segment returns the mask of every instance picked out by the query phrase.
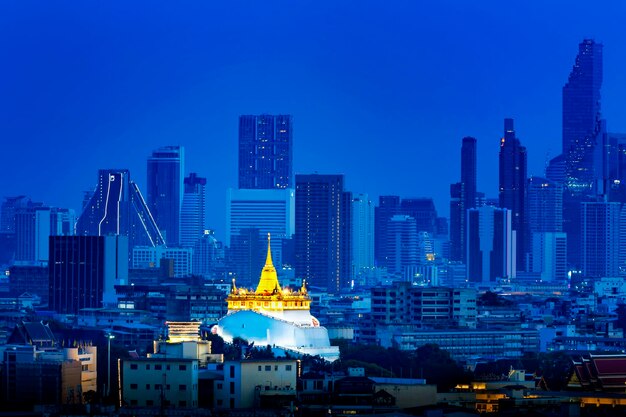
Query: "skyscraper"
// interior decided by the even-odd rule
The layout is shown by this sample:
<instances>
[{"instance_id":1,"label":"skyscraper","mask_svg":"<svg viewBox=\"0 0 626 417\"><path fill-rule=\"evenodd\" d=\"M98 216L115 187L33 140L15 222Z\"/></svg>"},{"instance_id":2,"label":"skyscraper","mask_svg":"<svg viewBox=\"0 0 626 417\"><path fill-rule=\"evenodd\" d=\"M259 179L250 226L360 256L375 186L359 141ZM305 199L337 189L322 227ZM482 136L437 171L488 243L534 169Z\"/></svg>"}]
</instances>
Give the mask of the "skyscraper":
<instances>
[{"instance_id":1,"label":"skyscraper","mask_svg":"<svg viewBox=\"0 0 626 417\"><path fill-rule=\"evenodd\" d=\"M394 274L400 276L406 272L407 268L416 267L418 264L418 236L415 219L408 215L395 215L389 220L387 235L388 245L387 269L389 274Z\"/></svg>"},{"instance_id":2,"label":"skyscraper","mask_svg":"<svg viewBox=\"0 0 626 417\"><path fill-rule=\"evenodd\" d=\"M624 247L626 243L622 237L623 212L621 203L597 202L585 202L581 204L582 236L580 243L582 256L582 270L583 276L596 278L605 277L614 277L620 275L620 266L624 267Z\"/></svg>"},{"instance_id":3,"label":"skyscraper","mask_svg":"<svg viewBox=\"0 0 626 417\"><path fill-rule=\"evenodd\" d=\"M15 260L21 262L30 263L47 262L49 253L48 240L51 233L51 210L40 203L29 207L18 208L15 212L15 217L16 251Z\"/></svg>"},{"instance_id":4,"label":"skyscraper","mask_svg":"<svg viewBox=\"0 0 626 417\"><path fill-rule=\"evenodd\" d=\"M85 207L76 224L76 235L89 236L122 235L128 237L129 251L135 246L157 246L165 243L158 227L152 216L138 187L130 178L130 171L123 169L99 169L97 187Z\"/></svg>"},{"instance_id":5,"label":"skyscraper","mask_svg":"<svg viewBox=\"0 0 626 417\"><path fill-rule=\"evenodd\" d=\"M516 231L516 247L517 267L521 269L525 268L525 259L528 248L525 213L526 205L527 159L526 148L522 146L515 134L513 119L506 118L504 122L504 135L500 141L499 164L499 207L511 210L512 218L512 229Z\"/></svg>"},{"instance_id":6,"label":"skyscraper","mask_svg":"<svg viewBox=\"0 0 626 417\"><path fill-rule=\"evenodd\" d=\"M180 146L164 146L153 151L147 162L147 198L148 206L160 230L164 232L166 243L171 246L180 245L180 218L183 195L184 167L184 148Z\"/></svg>"},{"instance_id":7,"label":"skyscraper","mask_svg":"<svg viewBox=\"0 0 626 417\"><path fill-rule=\"evenodd\" d=\"M380 196L378 205L375 208L375 256L376 264L380 266L386 266L388 250L387 231L389 220L395 215L400 213L400 196Z\"/></svg>"},{"instance_id":8,"label":"skyscraper","mask_svg":"<svg viewBox=\"0 0 626 417\"><path fill-rule=\"evenodd\" d=\"M400 210L401 214L408 215L415 219L416 227L416 232L427 232L432 235L435 233L436 225L437 212L432 198L402 198L400 206Z\"/></svg>"},{"instance_id":9,"label":"skyscraper","mask_svg":"<svg viewBox=\"0 0 626 417\"><path fill-rule=\"evenodd\" d=\"M124 236L50 236L49 265L50 288L49 301L50 309L62 314L78 314L81 308L99 308L114 301L115 297L114 286L127 283L128 267L128 239Z\"/></svg>"},{"instance_id":10,"label":"skyscraper","mask_svg":"<svg viewBox=\"0 0 626 417\"><path fill-rule=\"evenodd\" d=\"M563 186L556 182L544 178L533 176L528 179L527 184L526 214L529 233L542 232L561 232L563 224L562 220L563 212Z\"/></svg>"},{"instance_id":11,"label":"skyscraper","mask_svg":"<svg viewBox=\"0 0 626 417\"><path fill-rule=\"evenodd\" d=\"M579 45L579 52L567 82L563 88L562 95L563 110L562 117L562 151L565 158L565 170L566 184L570 193L583 194L590 191L596 178L594 170L594 155L596 143L601 126L600 119L600 91L603 77L602 62L602 45L590 39L585 39Z\"/></svg>"},{"instance_id":12,"label":"skyscraper","mask_svg":"<svg viewBox=\"0 0 626 417\"><path fill-rule=\"evenodd\" d=\"M239 119L239 189L276 189L293 188L292 159L292 144L293 138L292 115L242 115Z\"/></svg>"},{"instance_id":13,"label":"skyscraper","mask_svg":"<svg viewBox=\"0 0 626 417\"><path fill-rule=\"evenodd\" d=\"M352 229L351 233L352 245L352 273L355 277L363 268L372 268L374 265L374 206L367 194L355 194L352 199L352 213L351 225Z\"/></svg>"},{"instance_id":14,"label":"skyscraper","mask_svg":"<svg viewBox=\"0 0 626 417\"><path fill-rule=\"evenodd\" d=\"M514 278L516 269L515 264L515 233L512 229L512 214L510 210L497 208L489 206L482 207L468 210L468 215L467 272L468 282L488 286L494 283L497 278Z\"/></svg>"},{"instance_id":15,"label":"skyscraper","mask_svg":"<svg viewBox=\"0 0 626 417\"><path fill-rule=\"evenodd\" d=\"M532 244L531 271L540 274L542 281L565 281L567 278L567 237L565 233L559 232L534 232L532 235Z\"/></svg>"},{"instance_id":16,"label":"skyscraper","mask_svg":"<svg viewBox=\"0 0 626 417\"><path fill-rule=\"evenodd\" d=\"M477 154L476 139L472 137L464 137L462 141L461 156L461 182L451 185L450 191L451 195L450 220L450 256L452 260L457 260L465 262L467 249L467 229L467 210L476 207L477 197Z\"/></svg>"},{"instance_id":17,"label":"skyscraper","mask_svg":"<svg viewBox=\"0 0 626 417\"><path fill-rule=\"evenodd\" d=\"M296 254L296 275L305 279L310 285L326 289L330 292L337 293L348 285L351 261L350 254L346 249L350 247L350 237L349 228L350 218L345 216L350 214L348 196L343 187L344 179L343 175L329 175L312 174L308 175L296 175L296 200L295 218L296 232L295 236Z\"/></svg>"},{"instance_id":18,"label":"skyscraper","mask_svg":"<svg viewBox=\"0 0 626 417\"><path fill-rule=\"evenodd\" d=\"M192 173L184 179L184 190L180 221L181 233L180 244L183 246L193 247L198 239L202 238L205 228L206 192L206 178L198 177L196 173Z\"/></svg>"}]
</instances>

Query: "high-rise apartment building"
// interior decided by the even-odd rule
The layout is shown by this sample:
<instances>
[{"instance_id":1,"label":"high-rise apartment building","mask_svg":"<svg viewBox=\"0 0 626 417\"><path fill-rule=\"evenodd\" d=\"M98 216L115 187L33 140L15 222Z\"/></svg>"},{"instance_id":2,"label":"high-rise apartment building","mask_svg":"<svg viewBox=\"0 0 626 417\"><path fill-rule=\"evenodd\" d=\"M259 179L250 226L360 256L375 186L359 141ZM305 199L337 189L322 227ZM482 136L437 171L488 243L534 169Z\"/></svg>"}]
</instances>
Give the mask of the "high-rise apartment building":
<instances>
[{"instance_id":1,"label":"high-rise apartment building","mask_svg":"<svg viewBox=\"0 0 626 417\"><path fill-rule=\"evenodd\" d=\"M528 228L529 233L542 232L561 232L563 224L562 220L563 212L563 186L556 182L544 178L533 176L528 179L527 184L526 212Z\"/></svg>"},{"instance_id":2,"label":"high-rise apartment building","mask_svg":"<svg viewBox=\"0 0 626 417\"><path fill-rule=\"evenodd\" d=\"M128 273L128 239L124 236L110 236L51 236L49 251L49 270L50 284L49 303L50 309L62 314L78 314L81 308L100 308L115 301L114 285L126 284Z\"/></svg>"},{"instance_id":3,"label":"high-rise apartment building","mask_svg":"<svg viewBox=\"0 0 626 417\"><path fill-rule=\"evenodd\" d=\"M580 242L582 257L582 270L583 276L595 278L604 277L614 277L620 275L620 266L624 267L624 247L625 243L621 231L624 216L621 203L597 202L585 202L581 204L582 238Z\"/></svg>"},{"instance_id":4,"label":"high-rise apartment building","mask_svg":"<svg viewBox=\"0 0 626 417\"><path fill-rule=\"evenodd\" d=\"M137 185L130 178L130 171L123 169L104 169L99 171L97 187L85 207L76 224L76 235L85 236L97 236L116 235L127 236L129 249L135 246L157 246L166 244L163 237Z\"/></svg>"},{"instance_id":5,"label":"high-rise apartment building","mask_svg":"<svg viewBox=\"0 0 626 417\"><path fill-rule=\"evenodd\" d=\"M193 247L198 240L203 236L205 228L206 190L206 178L198 177L196 173L192 173L184 179L184 190L180 221L181 234L180 241L181 246Z\"/></svg>"},{"instance_id":6,"label":"high-rise apartment building","mask_svg":"<svg viewBox=\"0 0 626 417\"><path fill-rule=\"evenodd\" d=\"M242 115L239 119L239 189L278 189L293 188L293 177L292 170L293 153L292 146L293 138L292 115Z\"/></svg>"},{"instance_id":7,"label":"high-rise apartment building","mask_svg":"<svg viewBox=\"0 0 626 417\"><path fill-rule=\"evenodd\" d=\"M545 282L556 281L566 281L568 272L567 265L567 237L565 233L559 232L534 232L532 235L532 256L531 271L540 274L541 280Z\"/></svg>"},{"instance_id":8,"label":"high-rise apartment building","mask_svg":"<svg viewBox=\"0 0 626 417\"><path fill-rule=\"evenodd\" d=\"M164 146L153 151L147 162L147 198L148 206L157 224L164 235L166 244L173 246L180 244L180 218L183 196L184 166L184 148L180 146Z\"/></svg>"},{"instance_id":9,"label":"high-rise apartment building","mask_svg":"<svg viewBox=\"0 0 626 417\"><path fill-rule=\"evenodd\" d=\"M511 210L512 218L512 229L516 231L516 255L518 268L524 268L526 255L528 251L526 214L527 156L526 149L520 142L515 133L513 119L506 118L504 122L504 134L500 142L499 161L499 207Z\"/></svg>"},{"instance_id":10,"label":"high-rise apartment building","mask_svg":"<svg viewBox=\"0 0 626 417\"><path fill-rule=\"evenodd\" d=\"M399 276L403 275L408 268L416 267L419 263L418 256L418 236L415 219L407 215L395 215L390 220L387 227L387 267L388 273Z\"/></svg>"},{"instance_id":11,"label":"high-rise apartment building","mask_svg":"<svg viewBox=\"0 0 626 417\"><path fill-rule=\"evenodd\" d=\"M344 175L329 175L311 174L309 175L296 175L295 217L296 275L305 279L309 285L326 289L330 292L338 292L347 286L350 276L350 206L349 202L350 194L344 191Z\"/></svg>"},{"instance_id":12,"label":"high-rise apartment building","mask_svg":"<svg viewBox=\"0 0 626 417\"><path fill-rule=\"evenodd\" d=\"M352 277L356 276L361 271L365 268L370 268L374 267L374 206L367 194L355 194L352 199L351 221L352 257Z\"/></svg>"},{"instance_id":13,"label":"high-rise apartment building","mask_svg":"<svg viewBox=\"0 0 626 417\"><path fill-rule=\"evenodd\" d=\"M465 262L467 242L466 240L467 232L467 210L476 207L477 197L477 152L476 139L472 137L464 137L462 141L461 156L461 182L451 185L450 191L451 195L450 212L450 256L451 260L456 260Z\"/></svg>"},{"instance_id":14,"label":"high-rise apartment building","mask_svg":"<svg viewBox=\"0 0 626 417\"><path fill-rule=\"evenodd\" d=\"M467 273L469 283L487 286L494 284L497 278L515 278L516 267L515 244L515 233L512 229L512 214L510 210L497 208L492 206L484 206L476 209L469 209L468 214Z\"/></svg>"},{"instance_id":15,"label":"high-rise apartment building","mask_svg":"<svg viewBox=\"0 0 626 417\"><path fill-rule=\"evenodd\" d=\"M48 240L51 233L51 209L40 204L29 207L16 209L14 217L15 221L16 247L15 260L19 262L34 263L48 262L49 248Z\"/></svg>"}]
</instances>

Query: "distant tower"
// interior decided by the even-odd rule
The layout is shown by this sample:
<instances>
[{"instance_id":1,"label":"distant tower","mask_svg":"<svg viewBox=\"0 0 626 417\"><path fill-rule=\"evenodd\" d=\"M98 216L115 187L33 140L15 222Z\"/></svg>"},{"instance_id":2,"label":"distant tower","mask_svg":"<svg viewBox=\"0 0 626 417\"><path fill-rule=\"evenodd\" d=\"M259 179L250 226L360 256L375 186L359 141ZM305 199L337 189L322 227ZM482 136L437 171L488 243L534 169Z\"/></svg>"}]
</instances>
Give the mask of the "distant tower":
<instances>
[{"instance_id":1,"label":"distant tower","mask_svg":"<svg viewBox=\"0 0 626 417\"><path fill-rule=\"evenodd\" d=\"M436 232L436 224L437 214L433 199L431 198L405 198L401 200L400 208L401 214L408 215L414 218L416 223L416 232L426 232L432 235Z\"/></svg>"},{"instance_id":2,"label":"distant tower","mask_svg":"<svg viewBox=\"0 0 626 417\"><path fill-rule=\"evenodd\" d=\"M468 234L467 267L468 281L475 284L490 285L495 283L496 278L514 278L516 269L514 252L515 238L515 233L512 229L512 216L510 210L497 208L490 205L468 210Z\"/></svg>"},{"instance_id":3,"label":"distant tower","mask_svg":"<svg viewBox=\"0 0 626 417\"><path fill-rule=\"evenodd\" d=\"M160 230L164 231L166 243L171 246L177 246L180 242L180 217L183 195L184 167L184 148L180 146L164 146L153 151L147 162L147 198L148 206Z\"/></svg>"},{"instance_id":4,"label":"distant tower","mask_svg":"<svg viewBox=\"0 0 626 417\"><path fill-rule=\"evenodd\" d=\"M18 208L15 212L16 251L15 258L16 261L30 263L47 262L49 247L48 240L51 233L51 209L39 203L26 207Z\"/></svg>"},{"instance_id":5,"label":"distant tower","mask_svg":"<svg viewBox=\"0 0 626 417\"><path fill-rule=\"evenodd\" d=\"M567 82L562 91L563 115L562 126L562 151L565 158L565 173L568 190L572 193L577 194L588 192L591 188L596 177L594 170L594 156L597 138L601 128L600 117L600 93L603 75L603 63L602 44L597 43L593 40L585 39L579 45L579 52Z\"/></svg>"},{"instance_id":6,"label":"distant tower","mask_svg":"<svg viewBox=\"0 0 626 417\"><path fill-rule=\"evenodd\" d=\"M467 230L467 210L476 207L477 197L477 142L475 138L471 137L466 137L462 139L461 158L461 183L452 184L450 188L451 198L450 214L451 218L450 222L451 260L461 261L465 262L467 242L466 243Z\"/></svg>"},{"instance_id":7,"label":"distant tower","mask_svg":"<svg viewBox=\"0 0 626 417\"><path fill-rule=\"evenodd\" d=\"M415 219L408 215L395 215L389 220L387 235L388 245L388 252L387 269L389 274L403 275L407 268L415 267L419 264L418 255L418 236Z\"/></svg>"},{"instance_id":8,"label":"distant tower","mask_svg":"<svg viewBox=\"0 0 626 417\"><path fill-rule=\"evenodd\" d=\"M76 224L76 235L87 236L123 235L128 237L128 245L131 252L134 246L153 246L164 245L164 240L153 218L137 185L130 178L130 171L123 169L99 169L97 187L85 207Z\"/></svg>"},{"instance_id":9,"label":"distant tower","mask_svg":"<svg viewBox=\"0 0 626 417\"><path fill-rule=\"evenodd\" d=\"M582 238L580 243L582 256L582 270L583 276L596 278L605 277L615 277L620 275L620 266L624 266L624 247L626 243L622 232L623 212L621 203L597 202L583 202L582 207Z\"/></svg>"},{"instance_id":10,"label":"distant tower","mask_svg":"<svg viewBox=\"0 0 626 417\"><path fill-rule=\"evenodd\" d=\"M504 135L500 141L499 164L499 207L511 210L512 216L512 229L516 231L516 247L517 265L520 270L524 268L528 244L527 245L526 230L527 226L525 216L527 169L527 157L526 148L521 145L515 134L513 119L504 119Z\"/></svg>"},{"instance_id":11,"label":"distant tower","mask_svg":"<svg viewBox=\"0 0 626 417\"><path fill-rule=\"evenodd\" d=\"M293 154L292 146L293 136L292 115L242 115L239 119L239 189L275 189L293 188L292 165Z\"/></svg>"},{"instance_id":12,"label":"distant tower","mask_svg":"<svg viewBox=\"0 0 626 417\"><path fill-rule=\"evenodd\" d=\"M375 258L377 265L382 266L386 265L388 252L387 245L387 230L390 219L395 215L400 213L400 196L380 196L378 205L375 208Z\"/></svg>"},{"instance_id":13,"label":"distant tower","mask_svg":"<svg viewBox=\"0 0 626 417\"><path fill-rule=\"evenodd\" d=\"M296 272L297 276L306 279L311 286L320 287L326 289L330 292L337 293L348 285L348 281L350 277L350 209L349 198L350 194L344 191L344 175L327 175L311 174L309 175L296 175L295 218Z\"/></svg>"},{"instance_id":14,"label":"distant tower","mask_svg":"<svg viewBox=\"0 0 626 417\"><path fill-rule=\"evenodd\" d=\"M556 182L551 181L547 179L533 176L527 180L526 216L527 218L528 229L531 234L537 232L562 232L563 193L563 186Z\"/></svg>"},{"instance_id":15,"label":"distant tower","mask_svg":"<svg viewBox=\"0 0 626 417\"><path fill-rule=\"evenodd\" d=\"M184 191L180 222L181 232L180 245L192 247L203 236L205 228L206 192L206 178L198 177L196 173L192 173L184 179Z\"/></svg>"},{"instance_id":16,"label":"distant tower","mask_svg":"<svg viewBox=\"0 0 626 417\"><path fill-rule=\"evenodd\" d=\"M354 277L364 268L372 268L374 265L374 206L367 194L355 194L352 199L352 219L351 223L352 231L352 271Z\"/></svg>"}]
</instances>

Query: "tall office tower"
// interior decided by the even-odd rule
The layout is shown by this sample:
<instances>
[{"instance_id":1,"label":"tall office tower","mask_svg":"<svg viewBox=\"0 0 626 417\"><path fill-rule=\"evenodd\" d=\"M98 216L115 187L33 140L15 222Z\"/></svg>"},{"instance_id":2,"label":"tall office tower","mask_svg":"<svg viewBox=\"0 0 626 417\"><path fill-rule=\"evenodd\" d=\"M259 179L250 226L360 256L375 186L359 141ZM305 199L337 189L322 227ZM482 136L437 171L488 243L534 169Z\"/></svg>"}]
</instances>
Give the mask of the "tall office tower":
<instances>
[{"instance_id":1,"label":"tall office tower","mask_svg":"<svg viewBox=\"0 0 626 417\"><path fill-rule=\"evenodd\" d=\"M54 235L56 236L60 235L69 236L75 234L76 214L73 209L63 208L59 208L53 207L50 212L51 216L50 222L50 235Z\"/></svg>"},{"instance_id":2,"label":"tall office tower","mask_svg":"<svg viewBox=\"0 0 626 417\"><path fill-rule=\"evenodd\" d=\"M467 210L476 207L478 195L477 190L477 152L476 139L472 137L464 137L462 141L461 156L461 182L452 184L450 188L451 197L450 216L450 256L452 260L465 262L467 249Z\"/></svg>"},{"instance_id":3,"label":"tall office tower","mask_svg":"<svg viewBox=\"0 0 626 417\"><path fill-rule=\"evenodd\" d=\"M16 209L14 217L15 221L16 249L15 260L21 263L34 263L47 262L49 249L48 240L51 233L51 208L45 207L40 203L35 203L29 207Z\"/></svg>"},{"instance_id":4,"label":"tall office tower","mask_svg":"<svg viewBox=\"0 0 626 417\"><path fill-rule=\"evenodd\" d=\"M115 295L114 286L126 284L128 273L128 239L124 236L54 236L50 236L49 267L50 286L49 303L50 309L62 314L78 314L81 308L99 308L115 302Z\"/></svg>"},{"instance_id":5,"label":"tall office tower","mask_svg":"<svg viewBox=\"0 0 626 417\"><path fill-rule=\"evenodd\" d=\"M345 253L350 241L349 229L345 230L349 219L342 218L349 212L349 207L344 207L347 198L344 189L344 175L322 175L318 174L302 175L298 174L296 178L295 219L295 235L296 257L295 271L297 276L305 279L312 286L323 288L330 292L337 293L348 285L349 280L350 260L349 254Z\"/></svg>"},{"instance_id":6,"label":"tall office tower","mask_svg":"<svg viewBox=\"0 0 626 417\"><path fill-rule=\"evenodd\" d=\"M544 232L561 232L563 224L562 220L563 212L563 185L544 178L533 176L528 179L527 183L526 214L529 233Z\"/></svg>"},{"instance_id":7,"label":"tall office tower","mask_svg":"<svg viewBox=\"0 0 626 417\"><path fill-rule=\"evenodd\" d=\"M239 189L278 189L293 188L293 177L292 170L293 152L292 148L293 138L292 115L242 115L239 119Z\"/></svg>"},{"instance_id":8,"label":"tall office tower","mask_svg":"<svg viewBox=\"0 0 626 417\"><path fill-rule=\"evenodd\" d=\"M199 275L205 277L214 277L217 263L221 253L223 251L221 242L219 242L216 238L213 230L205 230L203 236L195 242L192 261L192 269L196 275Z\"/></svg>"},{"instance_id":9,"label":"tall office tower","mask_svg":"<svg viewBox=\"0 0 626 417\"><path fill-rule=\"evenodd\" d=\"M390 275L403 275L408 268L415 268L418 264L418 236L415 219L407 215L395 215L390 220L388 225L387 236L388 243L387 270Z\"/></svg>"},{"instance_id":10,"label":"tall office tower","mask_svg":"<svg viewBox=\"0 0 626 417\"><path fill-rule=\"evenodd\" d=\"M247 239L235 241L237 235L244 229L258 229L262 236L262 248L266 245L267 234L271 233L272 245L272 250L274 261L277 266L282 266L282 240L291 238L294 233L295 225L295 193L293 189L229 189L227 193L227 210L226 241L231 251L238 251L237 242L248 242ZM258 269L250 269L250 277L253 281L257 279ZM255 262L263 262L264 258L256 259Z\"/></svg>"},{"instance_id":11,"label":"tall office tower","mask_svg":"<svg viewBox=\"0 0 626 417\"><path fill-rule=\"evenodd\" d=\"M401 200L400 209L401 214L408 215L414 218L416 223L417 232L427 232L431 234L435 234L437 214L435 206L432 198L406 198Z\"/></svg>"},{"instance_id":12,"label":"tall office tower","mask_svg":"<svg viewBox=\"0 0 626 417\"><path fill-rule=\"evenodd\" d=\"M539 273L542 281L566 281L568 272L567 265L567 237L565 233L559 232L534 232L532 235L532 255L531 272Z\"/></svg>"},{"instance_id":13,"label":"tall office tower","mask_svg":"<svg viewBox=\"0 0 626 417\"><path fill-rule=\"evenodd\" d=\"M228 257L231 268L236 276L238 285L248 287L252 286L258 277L258 270L263 269L264 259L264 253L267 249L267 233L263 234L259 228L250 227L241 229L234 235L230 237L231 244L228 251ZM275 246L279 247L282 245L276 244Z\"/></svg>"},{"instance_id":14,"label":"tall office tower","mask_svg":"<svg viewBox=\"0 0 626 417\"><path fill-rule=\"evenodd\" d=\"M436 225L435 233L435 237L446 238L448 238L449 234L449 225L448 218L444 217L438 217L437 216L435 225Z\"/></svg>"},{"instance_id":15,"label":"tall office tower","mask_svg":"<svg viewBox=\"0 0 626 417\"><path fill-rule=\"evenodd\" d=\"M487 286L494 283L497 278L515 278L516 267L515 244L515 232L512 228L512 214L510 210L498 208L491 206L484 206L479 208L468 210L468 217L467 277L470 283Z\"/></svg>"},{"instance_id":16,"label":"tall office tower","mask_svg":"<svg viewBox=\"0 0 626 417\"><path fill-rule=\"evenodd\" d=\"M184 166L184 148L180 146L164 146L153 151L147 162L147 198L148 206L157 224L164 235L166 244L173 246L180 244L180 218L183 196Z\"/></svg>"},{"instance_id":17,"label":"tall office tower","mask_svg":"<svg viewBox=\"0 0 626 417\"><path fill-rule=\"evenodd\" d=\"M596 143L604 137L602 130L604 126L600 118L600 92L602 81L602 45L588 39L580 43L578 55L567 82L562 91L563 112L562 117L562 161L564 182L563 217L563 231L568 235L568 265L575 267L581 267L582 256L580 243L582 238L581 225L581 203L585 201L593 201L597 199L594 188L599 178L598 168L602 146Z\"/></svg>"},{"instance_id":18,"label":"tall office tower","mask_svg":"<svg viewBox=\"0 0 626 417\"><path fill-rule=\"evenodd\" d=\"M193 247L198 239L203 236L205 229L206 191L206 178L198 177L196 173L192 173L184 179L184 191L180 223L181 231L180 244L183 246Z\"/></svg>"},{"instance_id":19,"label":"tall office tower","mask_svg":"<svg viewBox=\"0 0 626 417\"><path fill-rule=\"evenodd\" d=\"M374 267L374 206L367 194L355 194L351 202L352 206L351 236L352 242L352 275L353 277L360 273L363 269Z\"/></svg>"},{"instance_id":20,"label":"tall office tower","mask_svg":"<svg viewBox=\"0 0 626 417\"><path fill-rule=\"evenodd\" d=\"M392 217L400 212L400 196L380 196L378 206L375 207L375 260L377 265L381 266L385 266L387 262L387 230L389 221Z\"/></svg>"},{"instance_id":21,"label":"tall office tower","mask_svg":"<svg viewBox=\"0 0 626 417\"><path fill-rule=\"evenodd\" d=\"M128 237L128 246L131 251L134 246L157 246L166 244L163 237L142 196L137 185L130 178L129 170L104 169L99 171L98 183L94 193L84 209L76 224L76 235L88 236L122 235Z\"/></svg>"},{"instance_id":22,"label":"tall office tower","mask_svg":"<svg viewBox=\"0 0 626 417\"><path fill-rule=\"evenodd\" d=\"M590 39L585 39L579 45L579 52L567 82L563 88L562 95L563 110L562 117L562 151L566 161L566 184L570 193L577 194L584 194L590 190L596 178L593 167L594 163L593 159L596 142L601 127L600 118L600 91L603 77L602 60L602 45Z\"/></svg>"},{"instance_id":23,"label":"tall office tower","mask_svg":"<svg viewBox=\"0 0 626 417\"><path fill-rule=\"evenodd\" d=\"M31 207L33 204L29 197L21 195L22 196L9 197L5 197L5 201L2 203L0 217L0 233L15 233L15 214L17 209Z\"/></svg>"},{"instance_id":24,"label":"tall office tower","mask_svg":"<svg viewBox=\"0 0 626 417\"><path fill-rule=\"evenodd\" d=\"M624 267L624 248L625 244L621 230L624 214L620 203L598 202L583 202L581 211L582 229L581 249L582 257L582 270L583 276L595 278L604 277L614 277L620 275L620 266Z\"/></svg>"},{"instance_id":25,"label":"tall office tower","mask_svg":"<svg viewBox=\"0 0 626 417\"><path fill-rule=\"evenodd\" d=\"M527 241L527 228L525 212L526 206L527 160L526 148L522 146L515 134L513 119L507 118L504 122L504 135L500 142L499 163L499 207L511 210L512 218L512 229L516 231L516 263L518 268L525 270L525 260L529 245Z\"/></svg>"}]
</instances>

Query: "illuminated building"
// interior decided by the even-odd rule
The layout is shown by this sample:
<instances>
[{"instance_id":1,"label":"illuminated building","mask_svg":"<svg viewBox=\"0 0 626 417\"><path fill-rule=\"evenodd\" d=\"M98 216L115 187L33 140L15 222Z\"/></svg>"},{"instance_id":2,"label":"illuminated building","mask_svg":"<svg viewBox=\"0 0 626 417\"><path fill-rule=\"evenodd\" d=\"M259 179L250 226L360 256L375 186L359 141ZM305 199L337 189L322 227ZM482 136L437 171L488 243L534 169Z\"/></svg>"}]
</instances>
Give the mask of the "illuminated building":
<instances>
[{"instance_id":1,"label":"illuminated building","mask_svg":"<svg viewBox=\"0 0 626 417\"><path fill-rule=\"evenodd\" d=\"M268 235L268 248L266 261L256 290L237 288L233 282L232 293L227 297L228 314L220 320L214 330L229 343L237 336L259 346L271 346L291 353L300 354L318 355L327 360L332 361L339 358L339 349L330 345L327 329L321 326L318 320L310 314L311 300L304 284L298 292L282 289L278 281L276 271L272 261L269 237Z\"/></svg>"}]
</instances>

